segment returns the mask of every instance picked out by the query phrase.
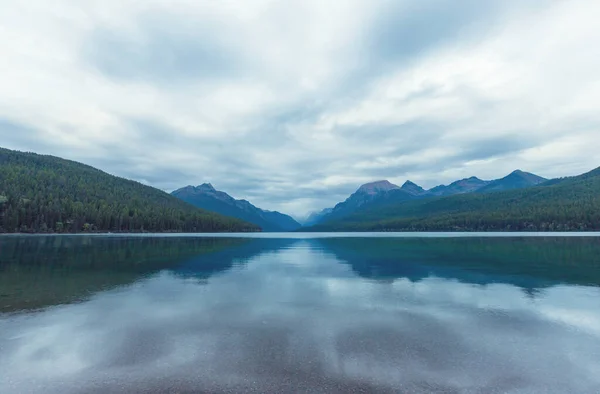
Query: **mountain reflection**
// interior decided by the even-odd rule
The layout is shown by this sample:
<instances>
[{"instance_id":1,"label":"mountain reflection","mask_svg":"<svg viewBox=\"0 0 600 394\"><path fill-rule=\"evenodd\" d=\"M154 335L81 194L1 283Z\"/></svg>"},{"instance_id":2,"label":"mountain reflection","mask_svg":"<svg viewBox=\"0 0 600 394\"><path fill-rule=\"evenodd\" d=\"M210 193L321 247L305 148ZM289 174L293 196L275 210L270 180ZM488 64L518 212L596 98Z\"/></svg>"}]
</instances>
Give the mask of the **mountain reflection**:
<instances>
[{"instance_id":1,"label":"mountain reflection","mask_svg":"<svg viewBox=\"0 0 600 394\"><path fill-rule=\"evenodd\" d=\"M59 394L82 393L246 392L433 393L543 392L560 394L598 392L600 363L597 352L600 335L600 288L578 284L598 284L598 242L592 239L419 239L351 238L299 239L172 237L0 237L2 309L12 311L67 304L26 313L0 313L0 392Z\"/></svg>"},{"instance_id":2,"label":"mountain reflection","mask_svg":"<svg viewBox=\"0 0 600 394\"><path fill-rule=\"evenodd\" d=\"M237 256L232 251L251 241L239 238L117 237L87 237L83 236L69 237L35 237L12 237L0 238L0 312L42 308L47 306L81 301L98 292L130 284L164 270L177 270L180 265L195 260L203 263L195 265L197 276L208 277L219 272L224 272L233 266L232 259ZM227 251L215 259L201 258L207 255L216 254L222 251Z\"/></svg>"},{"instance_id":3,"label":"mountain reflection","mask_svg":"<svg viewBox=\"0 0 600 394\"><path fill-rule=\"evenodd\" d=\"M198 254L188 259L181 261L177 264L171 266L168 270L178 276L185 278L208 279L214 275L225 272L235 267L242 267L247 264L249 260L259 255L268 253L287 248L298 241L290 239L259 239L213 238L210 239L223 247L215 248L209 252ZM220 243L223 241L231 241L233 240L239 241L232 244Z\"/></svg>"},{"instance_id":4,"label":"mountain reflection","mask_svg":"<svg viewBox=\"0 0 600 394\"><path fill-rule=\"evenodd\" d=\"M338 259L347 264L361 277L387 281L400 278L406 278L414 282L430 277L435 277L458 280L462 282L476 284L506 283L520 287L532 292L537 288L562 283L600 286L600 242L597 238L554 237L492 238L488 237L476 238L465 238L365 238L358 242L352 238L324 238L313 241L322 249L335 255Z\"/></svg>"},{"instance_id":5,"label":"mountain reflection","mask_svg":"<svg viewBox=\"0 0 600 394\"><path fill-rule=\"evenodd\" d=\"M331 255L357 275L367 279L387 282L402 278L415 282L431 277L450 279L473 284L505 283L520 287L532 297L541 289L560 283L600 286L600 241L594 238L563 238L557 237L537 238L326 238L314 239L175 237L61 237L0 237L0 312L34 309L85 300L95 293L130 284L165 270L181 278L193 278L203 281L237 267L242 267L256 257L290 248L301 247L312 251Z\"/></svg>"}]
</instances>

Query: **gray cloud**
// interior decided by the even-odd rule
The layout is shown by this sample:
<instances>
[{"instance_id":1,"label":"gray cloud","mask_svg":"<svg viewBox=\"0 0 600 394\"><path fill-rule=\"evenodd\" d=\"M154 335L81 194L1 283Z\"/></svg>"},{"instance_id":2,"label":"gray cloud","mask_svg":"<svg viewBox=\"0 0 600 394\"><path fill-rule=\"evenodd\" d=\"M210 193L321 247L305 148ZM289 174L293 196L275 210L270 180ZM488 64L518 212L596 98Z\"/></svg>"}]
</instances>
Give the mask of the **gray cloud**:
<instances>
[{"instance_id":1,"label":"gray cloud","mask_svg":"<svg viewBox=\"0 0 600 394\"><path fill-rule=\"evenodd\" d=\"M227 42L218 23L207 24L212 21L196 23L193 19L175 15L163 11L159 13L144 13L134 22L140 35L135 37L103 27L96 28L86 39L83 46L82 54L84 61L107 76L123 81L140 80L148 80L159 83L174 83L200 79L208 83L213 79L230 78L243 73L242 63L247 61L238 52L233 43ZM228 37L232 40L237 37Z\"/></svg>"},{"instance_id":2,"label":"gray cloud","mask_svg":"<svg viewBox=\"0 0 600 394\"><path fill-rule=\"evenodd\" d=\"M444 0L422 3L395 1L332 3L292 1L285 7L258 2L236 7L179 2L169 7L124 0L74 6L65 0L49 8L39 5L30 9L14 3L0 18L8 34L0 41L7 67L0 77L3 88L0 104L0 138L4 147L58 155L90 164L114 174L138 180L169 191L190 184L209 182L238 198L245 198L262 207L298 215L336 204L364 182L387 178L399 184L408 178L429 187L473 175L488 178L502 177L517 167L548 177L577 174L600 165L600 154L593 148L600 135L600 117L595 110L600 92L590 81L597 79L600 66L600 35L591 16L598 5L590 0L578 0L572 3L533 1L456 2ZM556 30L556 26L569 27L569 34ZM565 69L578 71L565 78ZM33 45L43 36L45 45Z\"/></svg>"},{"instance_id":3,"label":"gray cloud","mask_svg":"<svg viewBox=\"0 0 600 394\"><path fill-rule=\"evenodd\" d=\"M493 29L502 19L502 15L507 8L508 2L490 1L484 2L473 0L457 2L449 0L437 0L425 2L384 2L386 6L375 18L360 44L361 50L359 59L355 68L349 74L344 82L343 91L358 96L363 95L370 84L378 75L396 72L400 69L411 67L418 63L419 59L447 46L458 46L478 41L490 34ZM511 1L513 7L518 5Z\"/></svg>"},{"instance_id":4,"label":"gray cloud","mask_svg":"<svg viewBox=\"0 0 600 394\"><path fill-rule=\"evenodd\" d=\"M367 41L369 50L369 59L374 66L384 63L406 62L448 42L453 43L459 38L473 40L471 33L474 29L480 31L489 28L488 24L498 17L498 13L502 8L501 3L494 1L484 2L473 0L457 2L449 0L435 0L426 2L411 3L403 2L389 2L389 8L382 12L377 19Z\"/></svg>"},{"instance_id":5,"label":"gray cloud","mask_svg":"<svg viewBox=\"0 0 600 394\"><path fill-rule=\"evenodd\" d=\"M47 143L36 138L32 138L31 136L43 134L43 132L27 125L4 118L0 118L0 134L2 137L2 147L6 148L19 149L29 151L43 152L47 146Z\"/></svg>"}]
</instances>

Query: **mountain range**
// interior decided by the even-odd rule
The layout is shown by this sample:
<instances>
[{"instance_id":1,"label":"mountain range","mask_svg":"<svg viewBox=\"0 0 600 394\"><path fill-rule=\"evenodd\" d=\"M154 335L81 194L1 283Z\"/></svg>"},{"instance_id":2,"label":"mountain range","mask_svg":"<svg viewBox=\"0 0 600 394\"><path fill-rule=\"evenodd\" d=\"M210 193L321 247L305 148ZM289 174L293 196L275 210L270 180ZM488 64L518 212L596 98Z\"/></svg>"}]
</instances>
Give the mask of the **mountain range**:
<instances>
[{"instance_id":1,"label":"mountain range","mask_svg":"<svg viewBox=\"0 0 600 394\"><path fill-rule=\"evenodd\" d=\"M170 194L196 207L215 212L227 216L234 217L259 226L264 231L274 232L291 231L296 230L302 226L290 216L274 211L269 211L258 208L246 200L236 200L225 192L217 190L209 183L205 183L196 187L192 186L187 186L174 191Z\"/></svg>"},{"instance_id":2,"label":"mountain range","mask_svg":"<svg viewBox=\"0 0 600 394\"><path fill-rule=\"evenodd\" d=\"M335 217L336 212L360 199L355 193L347 200L339 205L318 224L306 229L306 231L581 231L600 230L600 167L582 175L546 181L532 174L516 171L506 177L467 192L453 186L458 193L450 195L434 195L430 190L424 195L409 197L409 193L400 194L403 188L393 189L369 197L370 201L349 212ZM433 188L439 192L445 189ZM468 188L472 187L468 181Z\"/></svg>"},{"instance_id":3,"label":"mountain range","mask_svg":"<svg viewBox=\"0 0 600 394\"><path fill-rule=\"evenodd\" d=\"M487 181L474 177L459 180L447 185L440 185L427 190L409 180L400 187L386 180L382 180L365 184L361 187L343 202L338 203L335 207L326 209L318 213L313 213L305 223L306 227L342 218L353 214L358 211L370 208L379 205L402 202L439 196L449 196L468 193L488 193L532 187L548 180L544 178L518 169L503 178Z\"/></svg>"},{"instance_id":4,"label":"mountain range","mask_svg":"<svg viewBox=\"0 0 600 394\"><path fill-rule=\"evenodd\" d=\"M59 233L98 232L184 232L295 231L443 231L577 231L600 230L600 168L578 176L548 180L533 174L517 170L500 179L488 181L473 177L463 179L427 190L409 180L400 186L384 180L364 184L344 201L311 215L301 228L299 223L288 215L258 208L246 200L238 200L208 184L185 187L170 193L133 181L111 175L87 165L55 157L15 151L0 148L0 232Z\"/></svg>"}]
</instances>

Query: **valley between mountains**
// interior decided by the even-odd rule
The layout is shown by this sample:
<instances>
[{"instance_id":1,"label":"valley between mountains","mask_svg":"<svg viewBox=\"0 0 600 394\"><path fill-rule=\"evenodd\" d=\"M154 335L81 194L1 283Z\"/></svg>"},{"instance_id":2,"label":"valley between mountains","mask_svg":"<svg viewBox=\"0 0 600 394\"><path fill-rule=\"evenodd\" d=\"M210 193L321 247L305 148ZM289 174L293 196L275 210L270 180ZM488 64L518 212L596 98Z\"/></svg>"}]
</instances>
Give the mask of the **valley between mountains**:
<instances>
[{"instance_id":1,"label":"valley between mountains","mask_svg":"<svg viewBox=\"0 0 600 394\"><path fill-rule=\"evenodd\" d=\"M400 187L385 180L364 184L344 201L309 216L300 222L286 214L262 209L245 200L238 200L206 183L198 186L186 186L170 193L133 181L111 175L89 166L60 158L8 150L0 148L0 232L16 233L143 232L233 232L256 231L281 232L296 231L600 231L600 168L581 175L550 180L517 169L501 179L483 180L473 176L427 190L408 180Z\"/></svg>"}]
</instances>

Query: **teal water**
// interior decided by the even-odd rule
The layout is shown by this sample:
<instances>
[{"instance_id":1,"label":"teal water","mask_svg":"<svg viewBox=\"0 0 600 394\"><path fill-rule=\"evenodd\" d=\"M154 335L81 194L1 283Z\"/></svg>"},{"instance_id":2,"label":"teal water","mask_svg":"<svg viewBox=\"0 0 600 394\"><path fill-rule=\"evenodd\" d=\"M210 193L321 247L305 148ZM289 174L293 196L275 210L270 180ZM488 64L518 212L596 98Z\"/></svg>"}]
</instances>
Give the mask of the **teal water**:
<instances>
[{"instance_id":1,"label":"teal water","mask_svg":"<svg viewBox=\"0 0 600 394\"><path fill-rule=\"evenodd\" d=\"M530 393L600 393L600 238L596 236L521 236L359 234L277 235L262 234L239 236L0 236L0 393L160 393L233 392Z\"/></svg>"}]
</instances>

